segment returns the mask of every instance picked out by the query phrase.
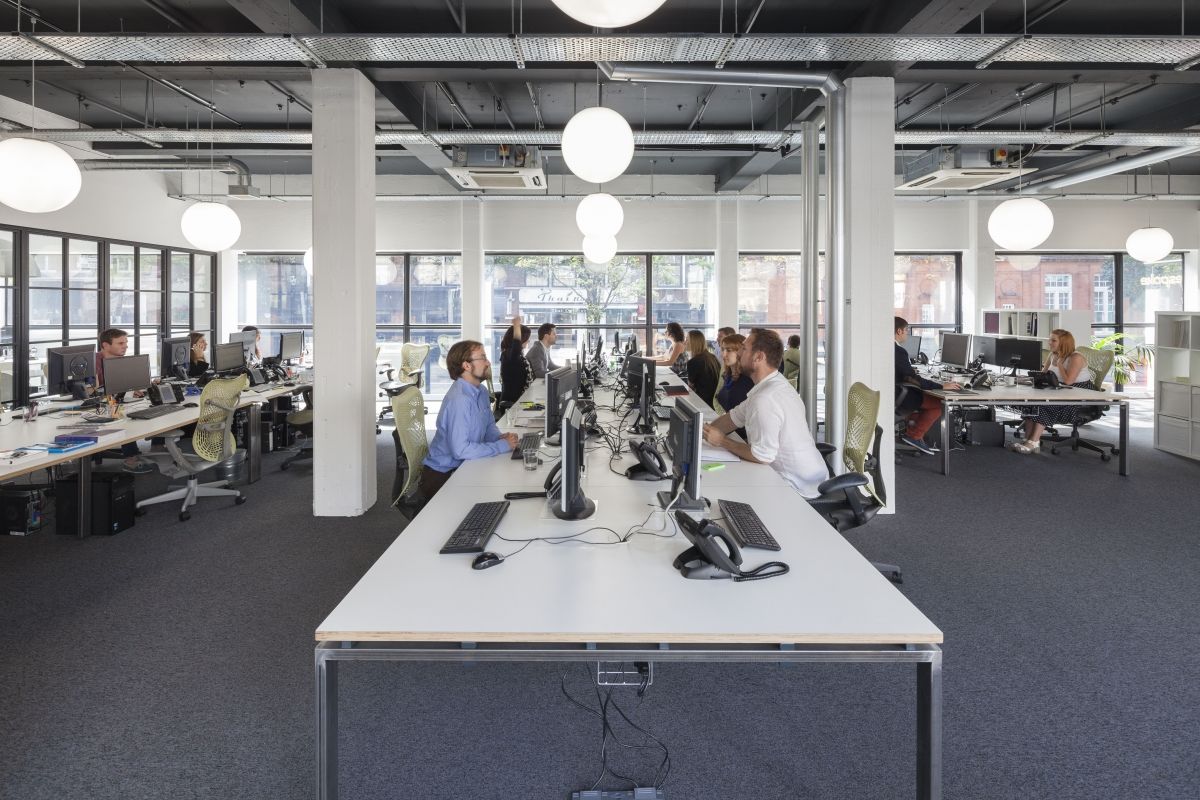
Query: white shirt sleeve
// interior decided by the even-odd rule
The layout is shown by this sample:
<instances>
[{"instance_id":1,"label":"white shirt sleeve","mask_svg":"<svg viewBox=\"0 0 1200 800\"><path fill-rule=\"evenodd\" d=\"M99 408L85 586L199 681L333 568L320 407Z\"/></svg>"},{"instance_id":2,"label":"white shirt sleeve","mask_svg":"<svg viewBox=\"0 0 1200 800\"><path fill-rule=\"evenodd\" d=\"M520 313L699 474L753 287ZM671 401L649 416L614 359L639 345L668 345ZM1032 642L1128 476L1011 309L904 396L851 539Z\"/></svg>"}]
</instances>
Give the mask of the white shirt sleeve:
<instances>
[{"instance_id":1,"label":"white shirt sleeve","mask_svg":"<svg viewBox=\"0 0 1200 800\"><path fill-rule=\"evenodd\" d=\"M744 401L728 412L730 419L736 428L741 428L746 427L746 420L750 403Z\"/></svg>"},{"instance_id":2,"label":"white shirt sleeve","mask_svg":"<svg viewBox=\"0 0 1200 800\"><path fill-rule=\"evenodd\" d=\"M750 441L751 452L758 461L769 464L775 461L779 453L781 432L784 424L784 418L783 409L774 403L763 403L756 411L753 425L746 428Z\"/></svg>"}]
</instances>

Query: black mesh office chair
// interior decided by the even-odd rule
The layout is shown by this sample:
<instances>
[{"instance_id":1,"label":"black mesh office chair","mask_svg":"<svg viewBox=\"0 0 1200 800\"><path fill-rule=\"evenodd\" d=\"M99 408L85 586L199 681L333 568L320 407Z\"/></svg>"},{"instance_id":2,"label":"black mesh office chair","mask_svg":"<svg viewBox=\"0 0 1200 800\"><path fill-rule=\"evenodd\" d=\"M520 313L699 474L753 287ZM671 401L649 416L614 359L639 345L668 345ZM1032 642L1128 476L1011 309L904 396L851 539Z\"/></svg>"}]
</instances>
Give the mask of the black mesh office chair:
<instances>
[{"instance_id":1,"label":"black mesh office chair","mask_svg":"<svg viewBox=\"0 0 1200 800\"><path fill-rule=\"evenodd\" d=\"M842 464L848 471L837 476L833 459L837 449L829 443L818 443L818 449L826 460L830 478L817 487L821 495L808 501L836 530L843 533L866 524L886 505L886 490L882 478L880 451L883 428L876 422L879 408L879 393L860 383L854 383L848 394L846 432L842 450ZM871 564L894 583L902 583L901 569L896 565L878 562Z\"/></svg>"}]
</instances>

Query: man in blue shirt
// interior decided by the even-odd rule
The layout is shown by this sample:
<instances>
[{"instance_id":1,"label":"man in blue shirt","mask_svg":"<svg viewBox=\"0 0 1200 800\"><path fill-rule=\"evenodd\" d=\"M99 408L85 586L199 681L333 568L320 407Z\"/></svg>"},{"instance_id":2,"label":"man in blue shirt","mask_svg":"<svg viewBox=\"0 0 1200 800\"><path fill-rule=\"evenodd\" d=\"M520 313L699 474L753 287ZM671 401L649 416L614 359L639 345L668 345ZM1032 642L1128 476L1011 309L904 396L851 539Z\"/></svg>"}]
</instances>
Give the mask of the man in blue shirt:
<instances>
[{"instance_id":1,"label":"man in blue shirt","mask_svg":"<svg viewBox=\"0 0 1200 800\"><path fill-rule=\"evenodd\" d=\"M419 488L426 501L432 498L464 461L512 452L519 440L514 433L501 434L494 421L487 389L482 385L490 370L490 362L480 341L465 340L453 344L447 355L447 369L454 382L446 394L437 418L436 431L425 460Z\"/></svg>"}]
</instances>

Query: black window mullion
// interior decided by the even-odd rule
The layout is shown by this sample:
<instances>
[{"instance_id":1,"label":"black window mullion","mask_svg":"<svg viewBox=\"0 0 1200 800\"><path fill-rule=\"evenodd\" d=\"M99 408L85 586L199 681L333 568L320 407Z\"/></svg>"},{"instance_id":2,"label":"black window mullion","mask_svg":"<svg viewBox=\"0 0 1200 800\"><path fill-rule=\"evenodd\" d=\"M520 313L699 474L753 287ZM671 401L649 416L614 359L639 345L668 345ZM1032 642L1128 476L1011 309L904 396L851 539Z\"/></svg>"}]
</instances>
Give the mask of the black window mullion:
<instances>
[{"instance_id":1,"label":"black window mullion","mask_svg":"<svg viewBox=\"0 0 1200 800\"><path fill-rule=\"evenodd\" d=\"M645 345L645 355L653 355L652 341L653 319L654 319L653 298L654 285L653 281L652 254L643 252L645 281L646 317L644 329Z\"/></svg>"},{"instance_id":2,"label":"black window mullion","mask_svg":"<svg viewBox=\"0 0 1200 800\"><path fill-rule=\"evenodd\" d=\"M956 331L961 333L964 324L963 303L962 274L963 270L962 255L961 251L954 252L955 264L955 281L956 285L955 300L955 309Z\"/></svg>"},{"instance_id":3,"label":"black window mullion","mask_svg":"<svg viewBox=\"0 0 1200 800\"><path fill-rule=\"evenodd\" d=\"M62 312L60 330L60 339L63 346L70 344L69 335L70 318L69 311L69 300L70 283L68 263L69 251L68 243L70 239L65 235L60 237L61 303Z\"/></svg>"},{"instance_id":4,"label":"black window mullion","mask_svg":"<svg viewBox=\"0 0 1200 800\"><path fill-rule=\"evenodd\" d=\"M28 245L28 231L14 230L13 241L14 245L14 271L15 275L13 305L14 321L24 320L24 324L15 324L13 337L14 349L14 374L13 401L15 405L24 405L28 403L29 395L29 373L28 366L30 347L30 332L27 312L29 284Z\"/></svg>"}]
</instances>

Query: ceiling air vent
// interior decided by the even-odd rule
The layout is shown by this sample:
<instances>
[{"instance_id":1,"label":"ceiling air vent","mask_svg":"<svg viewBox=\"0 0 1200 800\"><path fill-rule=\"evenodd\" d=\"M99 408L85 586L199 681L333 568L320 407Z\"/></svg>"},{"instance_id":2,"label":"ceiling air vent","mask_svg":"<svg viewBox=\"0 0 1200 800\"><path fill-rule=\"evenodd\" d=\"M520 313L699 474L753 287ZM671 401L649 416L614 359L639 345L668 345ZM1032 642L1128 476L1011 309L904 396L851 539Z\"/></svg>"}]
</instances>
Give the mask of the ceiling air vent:
<instances>
[{"instance_id":1,"label":"ceiling air vent","mask_svg":"<svg viewBox=\"0 0 1200 800\"><path fill-rule=\"evenodd\" d=\"M1026 167L1022 170L1016 166L1007 166L1007 151L957 148L951 147L937 147L905 165L904 181L896 187L897 191L963 191L976 189L1034 172L1036 168Z\"/></svg>"},{"instance_id":2,"label":"ceiling air vent","mask_svg":"<svg viewBox=\"0 0 1200 800\"><path fill-rule=\"evenodd\" d=\"M453 165L445 169L461 187L469 189L545 190L546 178L541 166L539 150L535 147L516 145L470 145L453 148Z\"/></svg>"}]
</instances>

